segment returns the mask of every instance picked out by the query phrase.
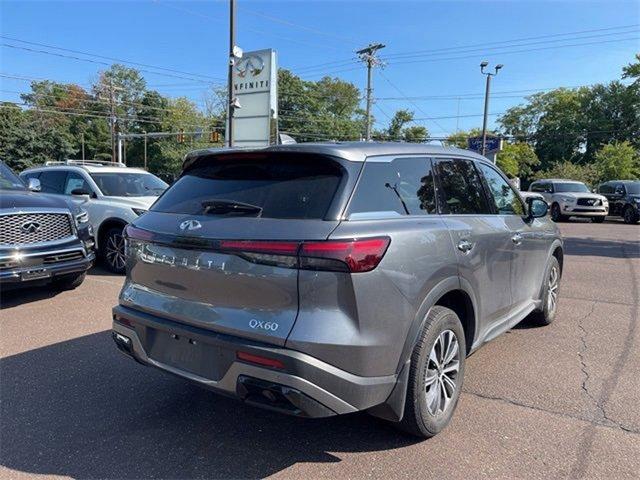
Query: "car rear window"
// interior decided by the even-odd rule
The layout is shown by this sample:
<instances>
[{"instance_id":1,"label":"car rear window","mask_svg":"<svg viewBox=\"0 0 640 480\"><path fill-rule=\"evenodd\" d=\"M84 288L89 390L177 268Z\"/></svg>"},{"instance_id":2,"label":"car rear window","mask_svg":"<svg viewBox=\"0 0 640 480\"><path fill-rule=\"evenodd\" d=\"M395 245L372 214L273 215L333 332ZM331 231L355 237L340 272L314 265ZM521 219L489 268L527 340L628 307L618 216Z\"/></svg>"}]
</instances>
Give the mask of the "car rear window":
<instances>
[{"instance_id":1,"label":"car rear window","mask_svg":"<svg viewBox=\"0 0 640 480\"><path fill-rule=\"evenodd\" d=\"M187 214L205 214L206 208L203 203L219 200L238 202L254 205L262 208L261 217L283 219L320 219L324 218L339 187L345 173L340 165L328 158L302 155L295 157L280 158L272 155L255 158L224 157L201 160L183 174L152 207L152 211Z\"/></svg>"}]
</instances>

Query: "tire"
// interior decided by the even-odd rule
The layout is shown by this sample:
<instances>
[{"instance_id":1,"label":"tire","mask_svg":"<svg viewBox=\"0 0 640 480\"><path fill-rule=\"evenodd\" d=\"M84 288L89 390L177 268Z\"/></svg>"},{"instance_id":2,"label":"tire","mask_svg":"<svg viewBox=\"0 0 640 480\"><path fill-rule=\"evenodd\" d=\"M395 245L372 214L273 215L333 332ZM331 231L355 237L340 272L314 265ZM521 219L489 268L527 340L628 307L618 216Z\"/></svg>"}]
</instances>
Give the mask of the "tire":
<instances>
[{"instance_id":1,"label":"tire","mask_svg":"<svg viewBox=\"0 0 640 480\"><path fill-rule=\"evenodd\" d=\"M440 306L433 306L429 312L411 357L406 399L403 419L396 426L409 434L424 438L431 438L447 426L455 410L463 382L466 353L465 335L459 318L453 310ZM442 360L442 351L449 352L449 361L445 358L444 366L437 366L433 359ZM457 345L457 351L447 349L446 345ZM433 372L428 376L434 379L431 383L427 383L427 372ZM446 373L447 368L451 368L457 364L457 371L452 370ZM443 389L449 396L448 402L443 395ZM453 338L457 344L451 343ZM437 347L445 345L444 349Z\"/></svg>"},{"instance_id":2,"label":"tire","mask_svg":"<svg viewBox=\"0 0 640 480\"><path fill-rule=\"evenodd\" d=\"M555 222L561 222L566 221L567 217L561 214L560 208L558 204L557 203L553 203L551 209L551 219Z\"/></svg>"},{"instance_id":3,"label":"tire","mask_svg":"<svg viewBox=\"0 0 640 480\"><path fill-rule=\"evenodd\" d=\"M531 315L535 323L543 326L550 325L555 319L557 311L557 305L561 274L560 266L558 260L552 256L545 273L542 289L542 308Z\"/></svg>"},{"instance_id":4,"label":"tire","mask_svg":"<svg viewBox=\"0 0 640 480\"><path fill-rule=\"evenodd\" d=\"M83 282L86 276L86 271L81 273L77 273L66 275L61 276L53 280L54 287L60 290L72 290L80 286Z\"/></svg>"},{"instance_id":5,"label":"tire","mask_svg":"<svg viewBox=\"0 0 640 480\"><path fill-rule=\"evenodd\" d=\"M629 224L633 224L638 222L639 218L638 219L638 215L635 211L634 213L633 207L627 205L624 210L623 213L623 217L624 223Z\"/></svg>"},{"instance_id":6,"label":"tire","mask_svg":"<svg viewBox=\"0 0 640 480\"><path fill-rule=\"evenodd\" d=\"M112 272L119 274L125 273L126 264L124 254L124 245L123 228L116 227L108 230L102 240L100 247L100 251L102 259L106 267Z\"/></svg>"},{"instance_id":7,"label":"tire","mask_svg":"<svg viewBox=\"0 0 640 480\"><path fill-rule=\"evenodd\" d=\"M597 217L593 217L592 220L595 223L603 223L605 221L605 217L604 216L601 216Z\"/></svg>"}]
</instances>

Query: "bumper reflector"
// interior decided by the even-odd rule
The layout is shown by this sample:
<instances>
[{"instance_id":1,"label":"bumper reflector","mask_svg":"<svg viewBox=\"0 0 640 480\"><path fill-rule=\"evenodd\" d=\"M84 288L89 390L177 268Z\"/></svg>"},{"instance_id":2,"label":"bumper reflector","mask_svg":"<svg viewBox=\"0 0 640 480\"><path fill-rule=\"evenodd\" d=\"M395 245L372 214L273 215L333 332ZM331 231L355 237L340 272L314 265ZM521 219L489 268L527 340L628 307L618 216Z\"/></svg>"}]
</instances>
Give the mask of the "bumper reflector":
<instances>
[{"instance_id":1,"label":"bumper reflector","mask_svg":"<svg viewBox=\"0 0 640 480\"><path fill-rule=\"evenodd\" d=\"M257 365L262 366L279 369L284 369L285 367L283 363L279 360L261 356L241 351L237 351L236 354L237 359L245 362Z\"/></svg>"}]
</instances>

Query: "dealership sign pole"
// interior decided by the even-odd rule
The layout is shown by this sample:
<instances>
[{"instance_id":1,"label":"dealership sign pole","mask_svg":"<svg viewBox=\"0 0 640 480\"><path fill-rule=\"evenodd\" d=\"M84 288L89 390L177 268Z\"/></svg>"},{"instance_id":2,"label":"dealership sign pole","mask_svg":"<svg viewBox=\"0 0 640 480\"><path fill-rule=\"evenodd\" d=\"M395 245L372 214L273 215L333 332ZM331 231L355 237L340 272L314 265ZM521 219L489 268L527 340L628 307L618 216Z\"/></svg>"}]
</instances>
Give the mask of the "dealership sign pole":
<instances>
[{"instance_id":1,"label":"dealership sign pole","mask_svg":"<svg viewBox=\"0 0 640 480\"><path fill-rule=\"evenodd\" d=\"M236 58L235 53L235 0L230 0L230 10L229 51L228 80L228 97L227 120L227 145L232 148L234 136L233 130L234 124L233 120L235 107L234 104L234 95L232 86L233 80L233 72Z\"/></svg>"}]
</instances>

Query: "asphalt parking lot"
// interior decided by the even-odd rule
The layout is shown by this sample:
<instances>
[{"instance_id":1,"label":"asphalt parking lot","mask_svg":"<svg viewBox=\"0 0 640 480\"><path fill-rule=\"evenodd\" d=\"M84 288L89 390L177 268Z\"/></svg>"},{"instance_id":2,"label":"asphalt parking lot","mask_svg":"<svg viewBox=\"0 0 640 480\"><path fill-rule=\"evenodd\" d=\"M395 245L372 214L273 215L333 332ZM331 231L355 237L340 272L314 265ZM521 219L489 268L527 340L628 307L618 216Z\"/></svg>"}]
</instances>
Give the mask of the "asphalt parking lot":
<instances>
[{"instance_id":1,"label":"asphalt parking lot","mask_svg":"<svg viewBox=\"0 0 640 480\"><path fill-rule=\"evenodd\" d=\"M424 442L404 436L382 422L363 414L320 420L301 420L249 407L138 364L118 353L110 337L110 313L123 280L95 267L78 291L58 293L47 290L4 292L0 314L0 478L22 478L40 475L79 478L256 478L270 476L294 478L479 478L640 478L640 227L608 222L602 224L568 223L560 224L565 240L565 265L558 319L550 327L536 328L526 322L490 343L468 359L464 390L453 423L441 435Z\"/></svg>"}]
</instances>

